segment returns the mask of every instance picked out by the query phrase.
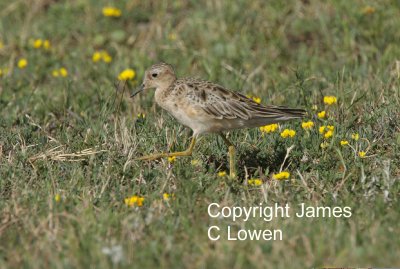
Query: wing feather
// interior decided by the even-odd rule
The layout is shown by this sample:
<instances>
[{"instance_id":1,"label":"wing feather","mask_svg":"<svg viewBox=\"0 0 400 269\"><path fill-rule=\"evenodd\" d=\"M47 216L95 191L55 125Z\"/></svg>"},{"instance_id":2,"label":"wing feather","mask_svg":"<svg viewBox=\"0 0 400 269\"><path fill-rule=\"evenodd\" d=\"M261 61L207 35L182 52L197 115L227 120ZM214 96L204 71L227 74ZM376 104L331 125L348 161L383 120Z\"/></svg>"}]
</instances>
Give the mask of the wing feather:
<instances>
[{"instance_id":1,"label":"wing feather","mask_svg":"<svg viewBox=\"0 0 400 269\"><path fill-rule=\"evenodd\" d=\"M191 79L189 80L180 82L187 87L187 99L194 105L196 105L203 109L203 111L213 118L218 119L240 119L247 120L260 118L264 118L277 121L296 118L301 118L305 115L305 111L301 109L293 109L282 106L264 106L257 103L243 95L226 89L219 85L210 82Z\"/></svg>"}]
</instances>

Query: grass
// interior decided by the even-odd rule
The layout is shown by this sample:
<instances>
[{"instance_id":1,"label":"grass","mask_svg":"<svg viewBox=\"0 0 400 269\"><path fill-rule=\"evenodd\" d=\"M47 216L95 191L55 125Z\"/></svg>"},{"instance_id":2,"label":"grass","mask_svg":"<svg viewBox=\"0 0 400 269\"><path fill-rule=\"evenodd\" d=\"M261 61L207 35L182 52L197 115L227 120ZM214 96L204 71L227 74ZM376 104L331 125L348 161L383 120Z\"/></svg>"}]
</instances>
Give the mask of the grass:
<instances>
[{"instance_id":1,"label":"grass","mask_svg":"<svg viewBox=\"0 0 400 269\"><path fill-rule=\"evenodd\" d=\"M399 267L399 233L400 101L400 62L398 2L394 1L270 1L238 1L234 3L206 1L115 1L114 5L122 10L122 16L117 18L103 17L102 8L111 3L107 1L20 1L0 1L0 67L2 71L0 87L0 267L5 268L80 268L183 267L232 268L250 267L298 268L327 266L346 267ZM260 98L262 102L306 108L315 126L308 132L302 129L300 121L281 124L281 131L286 128L296 130L296 137L284 139L277 132L264 135L257 129L230 132L229 136L236 146L239 178L234 181L218 176L218 172L228 170L227 150L220 138L210 135L200 138L193 157L177 159L172 165L165 159L151 163L134 161L134 157L155 152L182 150L188 146L190 133L153 102L154 93L150 90L131 101L128 91L140 83L146 67L161 60L174 65L179 76L197 76ZM293 207L300 203L315 206L351 206L353 215L349 218L277 219L268 223L256 217L248 221L210 218L206 209L212 201L227 206L257 206L261 204L288 203ZM284 241L210 241L206 233L210 225L250 229L282 229ZM126 68L133 68L137 74L125 90L115 87L117 75ZM113 58L111 63L91 62L95 50L106 50ZM324 141L318 131L319 126L335 125L334 136ZM143 206L126 206L123 199L134 195L144 197ZM51 46L49 50L32 48L32 39L49 39ZM272 174L280 171L281 167L292 174L287 181L272 180ZM322 100L327 94L338 97L337 105L325 106ZM67 77L52 77L52 71L63 67L69 71ZM247 186L246 181L256 177L264 181L262 186ZM328 111L328 118L322 121L314 115L321 110ZM20 58L27 58L28 66L19 70L17 63ZM173 198L163 202L163 193L175 194ZM345 138L353 148L339 145ZM360 135L359 141L351 140L353 132ZM284 163L287 150L293 144L293 149ZM366 158L359 158L358 151L366 151ZM145 113L145 118L137 118L138 113Z\"/></svg>"}]
</instances>

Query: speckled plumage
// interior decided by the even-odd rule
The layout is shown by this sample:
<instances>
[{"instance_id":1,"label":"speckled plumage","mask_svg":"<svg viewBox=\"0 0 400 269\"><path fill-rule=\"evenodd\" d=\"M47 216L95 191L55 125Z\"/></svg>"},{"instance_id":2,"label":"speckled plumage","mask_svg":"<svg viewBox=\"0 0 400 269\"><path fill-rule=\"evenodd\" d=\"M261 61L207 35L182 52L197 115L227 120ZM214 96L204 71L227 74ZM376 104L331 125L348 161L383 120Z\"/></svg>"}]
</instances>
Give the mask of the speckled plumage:
<instances>
[{"instance_id":1,"label":"speckled plumage","mask_svg":"<svg viewBox=\"0 0 400 269\"><path fill-rule=\"evenodd\" d=\"M190 78L177 79L174 71L171 65L163 63L159 63L152 66L146 71L144 81L142 85L143 89L152 88L156 88L155 99L158 104L172 115L182 124L191 128L194 132L194 136L205 133L216 133L235 129L256 127L264 125L304 117L305 111L301 109L294 109L281 106L275 106L271 105L265 106L257 103L241 94L227 89L211 82Z\"/></svg>"}]
</instances>

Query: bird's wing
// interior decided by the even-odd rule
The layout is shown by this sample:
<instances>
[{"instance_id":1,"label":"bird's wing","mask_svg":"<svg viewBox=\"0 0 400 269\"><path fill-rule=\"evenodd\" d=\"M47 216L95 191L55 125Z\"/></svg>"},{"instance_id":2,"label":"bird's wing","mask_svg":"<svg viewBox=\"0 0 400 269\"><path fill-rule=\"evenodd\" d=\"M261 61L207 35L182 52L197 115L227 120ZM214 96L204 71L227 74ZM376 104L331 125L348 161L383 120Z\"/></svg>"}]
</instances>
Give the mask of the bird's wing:
<instances>
[{"instance_id":1,"label":"bird's wing","mask_svg":"<svg viewBox=\"0 0 400 269\"><path fill-rule=\"evenodd\" d=\"M226 89L219 85L205 81L189 80L182 84L187 88L187 98L191 104L200 106L210 117L217 119L242 119L247 120L255 118L268 118L272 120L280 120L284 118L296 118L304 116L304 110L298 109L294 109L278 106L264 106L257 103L243 95Z\"/></svg>"}]
</instances>

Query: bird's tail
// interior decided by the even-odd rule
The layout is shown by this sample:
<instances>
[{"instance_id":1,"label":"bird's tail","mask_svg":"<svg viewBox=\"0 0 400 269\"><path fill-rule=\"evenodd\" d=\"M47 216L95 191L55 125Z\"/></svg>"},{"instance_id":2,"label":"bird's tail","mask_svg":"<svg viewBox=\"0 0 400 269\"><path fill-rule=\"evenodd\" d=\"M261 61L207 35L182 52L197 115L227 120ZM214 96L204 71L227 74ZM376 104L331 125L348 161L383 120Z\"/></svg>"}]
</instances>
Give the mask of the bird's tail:
<instances>
[{"instance_id":1,"label":"bird's tail","mask_svg":"<svg viewBox=\"0 0 400 269\"><path fill-rule=\"evenodd\" d=\"M300 118L304 118L307 114L306 110L294 108L283 107L277 106L276 109L281 112L283 116L294 119Z\"/></svg>"},{"instance_id":2,"label":"bird's tail","mask_svg":"<svg viewBox=\"0 0 400 269\"><path fill-rule=\"evenodd\" d=\"M247 120L246 119L246 123L247 127L258 127L274 123L304 118L307 114L306 110L301 109L297 109L280 106L270 106L268 107L263 107L262 110L253 113L253 117Z\"/></svg>"},{"instance_id":3,"label":"bird's tail","mask_svg":"<svg viewBox=\"0 0 400 269\"><path fill-rule=\"evenodd\" d=\"M301 109L294 108L290 108L283 106L257 106L251 108L253 109L252 114L253 118L260 118L269 119L271 120L276 119L278 121L294 119L306 117L307 113L305 110Z\"/></svg>"}]
</instances>

